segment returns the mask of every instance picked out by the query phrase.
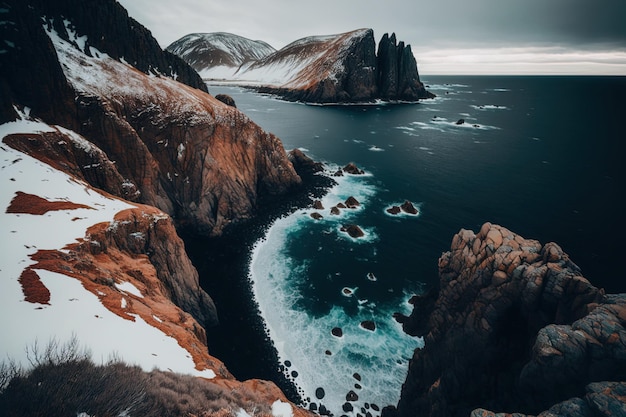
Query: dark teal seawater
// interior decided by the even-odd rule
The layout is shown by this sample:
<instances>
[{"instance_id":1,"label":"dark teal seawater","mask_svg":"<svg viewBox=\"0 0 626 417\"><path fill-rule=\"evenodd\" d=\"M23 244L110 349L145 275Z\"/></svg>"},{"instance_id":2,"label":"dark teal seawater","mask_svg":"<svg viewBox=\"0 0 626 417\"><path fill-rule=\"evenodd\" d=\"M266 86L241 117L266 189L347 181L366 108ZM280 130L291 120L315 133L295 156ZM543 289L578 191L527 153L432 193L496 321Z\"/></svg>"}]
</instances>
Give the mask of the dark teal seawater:
<instances>
[{"instance_id":1,"label":"dark teal seawater","mask_svg":"<svg viewBox=\"0 0 626 417\"><path fill-rule=\"evenodd\" d=\"M344 178L325 200L326 208L354 194L364 205L337 218L322 210L323 221L313 221L304 210L278 222L265 240L258 243L250 270L258 301L282 360L289 360L298 374L294 381L311 399L317 384L328 393L322 401L338 415L354 371L363 375L360 391L364 399L383 405L395 403L406 371L407 360L419 341L403 336L391 318L393 311L410 311L406 301L411 294L437 282L437 258L450 247L452 236L462 228L477 231L485 221L500 224L527 238L557 242L581 268L586 279L610 292L626 291L621 255L625 224L621 203L626 189L625 163L626 77L427 77L422 79L438 97L412 105L314 106L284 102L235 87L210 86L210 92L231 94L241 110L262 127L280 137L287 149L301 148L314 159L324 161L331 170L352 161L367 172L366 176ZM421 210L418 217L393 217L385 214L385 207L410 200ZM365 239L354 241L338 230L343 223L356 223L368 233ZM357 326L364 319L376 321L378 328L373 334ZM336 325L344 329L344 339L333 338L329 330ZM342 292L346 287L355 292L350 298ZM366 278L372 272L376 281Z\"/></svg>"}]
</instances>

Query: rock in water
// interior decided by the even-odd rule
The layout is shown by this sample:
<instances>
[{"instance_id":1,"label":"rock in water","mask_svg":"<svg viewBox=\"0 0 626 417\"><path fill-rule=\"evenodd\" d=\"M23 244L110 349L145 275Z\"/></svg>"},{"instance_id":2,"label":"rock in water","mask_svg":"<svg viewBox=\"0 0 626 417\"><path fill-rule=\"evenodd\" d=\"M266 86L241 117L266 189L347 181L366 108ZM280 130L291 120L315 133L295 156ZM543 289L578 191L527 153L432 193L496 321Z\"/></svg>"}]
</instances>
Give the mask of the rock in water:
<instances>
[{"instance_id":1,"label":"rock in water","mask_svg":"<svg viewBox=\"0 0 626 417\"><path fill-rule=\"evenodd\" d=\"M360 206L360 204L358 200L352 196L350 196L344 203L347 207L348 208L355 208L359 206Z\"/></svg>"},{"instance_id":2,"label":"rock in water","mask_svg":"<svg viewBox=\"0 0 626 417\"><path fill-rule=\"evenodd\" d=\"M359 168L353 163L352 162L347 164L347 165L343 167L343 171L349 174L357 175L361 175L365 172Z\"/></svg>"},{"instance_id":3,"label":"rock in water","mask_svg":"<svg viewBox=\"0 0 626 417\"><path fill-rule=\"evenodd\" d=\"M410 201L406 200L400 207L404 212L409 214L416 215L418 214L418 211Z\"/></svg>"},{"instance_id":4,"label":"rock in water","mask_svg":"<svg viewBox=\"0 0 626 417\"><path fill-rule=\"evenodd\" d=\"M355 238L359 238L364 236L365 235L361 228L357 225L351 224L347 225L344 225L341 229L341 231L346 232L350 237Z\"/></svg>"},{"instance_id":5,"label":"rock in water","mask_svg":"<svg viewBox=\"0 0 626 417\"><path fill-rule=\"evenodd\" d=\"M214 97L218 100L229 106L236 108L237 107L235 101L231 96L224 94L218 94Z\"/></svg>"}]
</instances>

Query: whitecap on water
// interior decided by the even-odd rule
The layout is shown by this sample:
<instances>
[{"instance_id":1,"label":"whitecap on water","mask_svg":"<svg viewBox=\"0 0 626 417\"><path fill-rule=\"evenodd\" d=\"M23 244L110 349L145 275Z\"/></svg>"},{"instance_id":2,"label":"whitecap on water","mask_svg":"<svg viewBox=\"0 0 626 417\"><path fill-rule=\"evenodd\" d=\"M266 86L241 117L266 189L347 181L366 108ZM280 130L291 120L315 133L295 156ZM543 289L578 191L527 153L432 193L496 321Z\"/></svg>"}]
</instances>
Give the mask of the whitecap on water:
<instances>
[{"instance_id":1,"label":"whitecap on water","mask_svg":"<svg viewBox=\"0 0 626 417\"><path fill-rule=\"evenodd\" d=\"M391 317L395 311L410 315L411 305L406 302L414 292L407 292L382 303L358 298L358 287L338 287L344 296L352 298L357 308L348 312L340 305L331 306L325 314L312 315L299 306L299 285L307 282L308 263L288 257L288 242L298 242L298 236L308 236L308 226L316 223L303 210L277 220L267 231L265 238L256 243L251 256L249 273L254 295L269 336L274 343L281 361L289 360L291 364L286 374L296 384L303 398L323 404L332 414L341 415L347 392L355 389L354 383L359 382L358 401L352 402L356 409L363 407L365 402L381 407L397 403L408 367L408 361L402 358L402 354L423 346L423 341L406 335L402 330L402 326ZM326 208L353 195L366 207L378 190L371 183L371 174L336 177L337 183L322 200ZM344 209L340 216L325 216L324 220L332 225L330 230L341 238L348 235L338 232L338 226L359 215L359 210ZM375 331L364 330L361 324L366 321L375 323ZM326 394L322 400L316 400L316 390L321 387ZM375 237L374 231L365 227L366 239ZM341 337L333 337L331 329L341 329ZM367 279L375 281L372 273ZM355 373L359 375L360 381L355 380ZM365 281L363 285L377 285Z\"/></svg>"},{"instance_id":2,"label":"whitecap on water","mask_svg":"<svg viewBox=\"0 0 626 417\"><path fill-rule=\"evenodd\" d=\"M486 110L508 110L510 109L506 106L500 105L486 104L484 105L471 105L474 109L483 111Z\"/></svg>"}]
</instances>

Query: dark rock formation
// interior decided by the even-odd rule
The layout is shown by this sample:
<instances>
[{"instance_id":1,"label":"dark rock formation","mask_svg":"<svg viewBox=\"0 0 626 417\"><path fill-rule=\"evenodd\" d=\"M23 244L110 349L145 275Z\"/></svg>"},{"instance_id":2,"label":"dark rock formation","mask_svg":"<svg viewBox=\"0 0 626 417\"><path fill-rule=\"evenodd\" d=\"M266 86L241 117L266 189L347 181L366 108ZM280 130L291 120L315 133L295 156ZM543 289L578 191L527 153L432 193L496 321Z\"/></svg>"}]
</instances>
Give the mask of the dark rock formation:
<instances>
[{"instance_id":1,"label":"dark rock formation","mask_svg":"<svg viewBox=\"0 0 626 417\"><path fill-rule=\"evenodd\" d=\"M359 206L360 206L360 204L358 200L352 196L350 196L344 203L347 208L355 208Z\"/></svg>"},{"instance_id":2,"label":"dark rock formation","mask_svg":"<svg viewBox=\"0 0 626 417\"><path fill-rule=\"evenodd\" d=\"M420 81L415 58L412 53L410 45L405 46L404 42L396 43L396 37L394 32L391 36L384 34L380 41L378 46L377 63L377 82L380 98L386 100L398 100L415 101L422 98L431 98L435 96L426 90L424 86Z\"/></svg>"},{"instance_id":3,"label":"dark rock formation","mask_svg":"<svg viewBox=\"0 0 626 417\"><path fill-rule=\"evenodd\" d=\"M555 243L541 245L538 241L524 239L502 227L486 223L477 234L463 229L453 238L451 251L443 254L439 261L440 282L439 294L429 315L418 317L425 311L416 309L409 318L403 317L404 325L425 336L425 349L415 351L397 409L387 408L384 416L466 416L478 408L490 410L536 414L548 409L557 411L554 415L570 415L568 410L579 408L581 416L593 415L588 410L618 410L624 405L611 402L622 395L623 386L610 381L624 381L626 377L626 337L626 295L606 295L587 281L579 269ZM588 385L595 381L602 385Z\"/></svg>"},{"instance_id":4,"label":"dark rock formation","mask_svg":"<svg viewBox=\"0 0 626 417\"><path fill-rule=\"evenodd\" d=\"M400 213L401 212L401 208L398 206L393 206L387 209L386 210L387 213L395 215Z\"/></svg>"},{"instance_id":5,"label":"dark rock formation","mask_svg":"<svg viewBox=\"0 0 626 417\"><path fill-rule=\"evenodd\" d=\"M332 335L337 337L341 337L343 336L343 332L341 328L337 327L336 327L332 329L331 332Z\"/></svg>"},{"instance_id":6,"label":"dark rock formation","mask_svg":"<svg viewBox=\"0 0 626 417\"><path fill-rule=\"evenodd\" d=\"M364 232L363 231L358 225L353 224L349 224L341 227L340 231L347 233L350 237L355 238L359 238L364 236Z\"/></svg>"},{"instance_id":7,"label":"dark rock formation","mask_svg":"<svg viewBox=\"0 0 626 417\"><path fill-rule=\"evenodd\" d=\"M346 395L346 401L353 402L358 401L358 396L355 392L351 390Z\"/></svg>"},{"instance_id":8,"label":"dark rock formation","mask_svg":"<svg viewBox=\"0 0 626 417\"><path fill-rule=\"evenodd\" d=\"M316 220L320 220L324 218L323 217L320 213L316 212L314 212L310 214L311 217Z\"/></svg>"},{"instance_id":9,"label":"dark rock formation","mask_svg":"<svg viewBox=\"0 0 626 417\"><path fill-rule=\"evenodd\" d=\"M425 89L419 78L416 62L410 47L402 42L396 45L395 34L390 37L385 33L379 44L378 58L376 54L376 44L372 29L360 29L332 36L313 36L297 40L278 51L271 51L257 41L252 41L229 34L192 34L180 39L168 47L200 72L210 74L212 66L232 67L234 81L254 79L262 85L259 90L264 93L276 94L287 100L315 103L345 103L372 102L378 99L390 101L414 101L435 96ZM277 81L259 80L266 68L285 68L285 79Z\"/></svg>"},{"instance_id":10,"label":"dark rock formation","mask_svg":"<svg viewBox=\"0 0 626 417\"><path fill-rule=\"evenodd\" d=\"M465 119L461 118L462 119L456 120L458 121L454 123L457 125L463 125L465 123Z\"/></svg>"},{"instance_id":11,"label":"dark rock formation","mask_svg":"<svg viewBox=\"0 0 626 417\"><path fill-rule=\"evenodd\" d=\"M319 162L314 161L300 150L296 148L288 152L288 156L289 160L300 175L304 176L307 174L312 174L323 171L323 164Z\"/></svg>"},{"instance_id":12,"label":"dark rock formation","mask_svg":"<svg viewBox=\"0 0 626 417\"><path fill-rule=\"evenodd\" d=\"M400 207L403 212L410 214L417 215L418 213L418 211L410 201L406 200Z\"/></svg>"},{"instance_id":13,"label":"dark rock formation","mask_svg":"<svg viewBox=\"0 0 626 417\"><path fill-rule=\"evenodd\" d=\"M6 41L6 53L0 54L0 123L16 119L12 104L31 107L33 115L67 126L70 121L67 115L72 113L74 93L66 81L50 40L44 30L42 16L46 17L46 25L54 28L63 39L69 39L67 30L63 24L64 18L72 22L71 28L80 36L87 35L88 41L85 49L96 48L115 59L122 59L144 72L173 77L182 82L206 92L206 86L194 70L178 56L162 50L149 31L132 19L121 5L113 0L106 0L95 2L85 2L78 0L63 0L57 1L35 0L27 2L8 0L2 12L2 20L11 23L0 25L0 35Z\"/></svg>"},{"instance_id":14,"label":"dark rock formation","mask_svg":"<svg viewBox=\"0 0 626 417\"><path fill-rule=\"evenodd\" d=\"M537 417L585 417L608 416L621 416L626 415L626 382L597 382L587 385L584 395L580 395L583 398L575 397L559 403L540 413ZM512 414L498 413L480 408L472 411L470 417L506 417ZM533 416L517 413L516 412L515 417L533 417Z\"/></svg>"},{"instance_id":15,"label":"dark rock formation","mask_svg":"<svg viewBox=\"0 0 626 417\"><path fill-rule=\"evenodd\" d=\"M365 320L360 323L360 326L364 329L371 331L375 331L376 329L376 323L370 320Z\"/></svg>"},{"instance_id":16,"label":"dark rock formation","mask_svg":"<svg viewBox=\"0 0 626 417\"><path fill-rule=\"evenodd\" d=\"M237 107L234 99L230 96L226 94L218 94L214 97L218 100L229 106L236 108Z\"/></svg>"},{"instance_id":17,"label":"dark rock formation","mask_svg":"<svg viewBox=\"0 0 626 417\"><path fill-rule=\"evenodd\" d=\"M343 171L349 174L358 175L363 175L364 171L357 167L353 162L347 164L347 165L343 167Z\"/></svg>"}]
</instances>

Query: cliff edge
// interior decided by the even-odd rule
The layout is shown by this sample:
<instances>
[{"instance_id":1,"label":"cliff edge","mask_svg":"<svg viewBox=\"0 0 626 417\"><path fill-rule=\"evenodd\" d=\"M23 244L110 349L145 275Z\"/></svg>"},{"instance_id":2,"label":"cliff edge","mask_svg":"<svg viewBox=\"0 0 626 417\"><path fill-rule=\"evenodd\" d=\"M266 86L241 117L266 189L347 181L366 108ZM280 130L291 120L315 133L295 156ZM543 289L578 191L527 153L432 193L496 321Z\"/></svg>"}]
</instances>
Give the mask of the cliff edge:
<instances>
[{"instance_id":1,"label":"cliff edge","mask_svg":"<svg viewBox=\"0 0 626 417\"><path fill-rule=\"evenodd\" d=\"M623 392L626 375L626 294L607 295L584 278L580 270L556 243L541 244L534 240L525 239L501 226L485 223L478 234L464 229L454 236L450 251L443 254L439 261L440 286L438 291L413 300L416 307L410 317L396 315L408 333L425 337L425 348L415 351L397 408L385 409L385 416L484 416L492 416L502 412L550 416L572 416L617 415L624 412Z\"/></svg>"}]
</instances>

